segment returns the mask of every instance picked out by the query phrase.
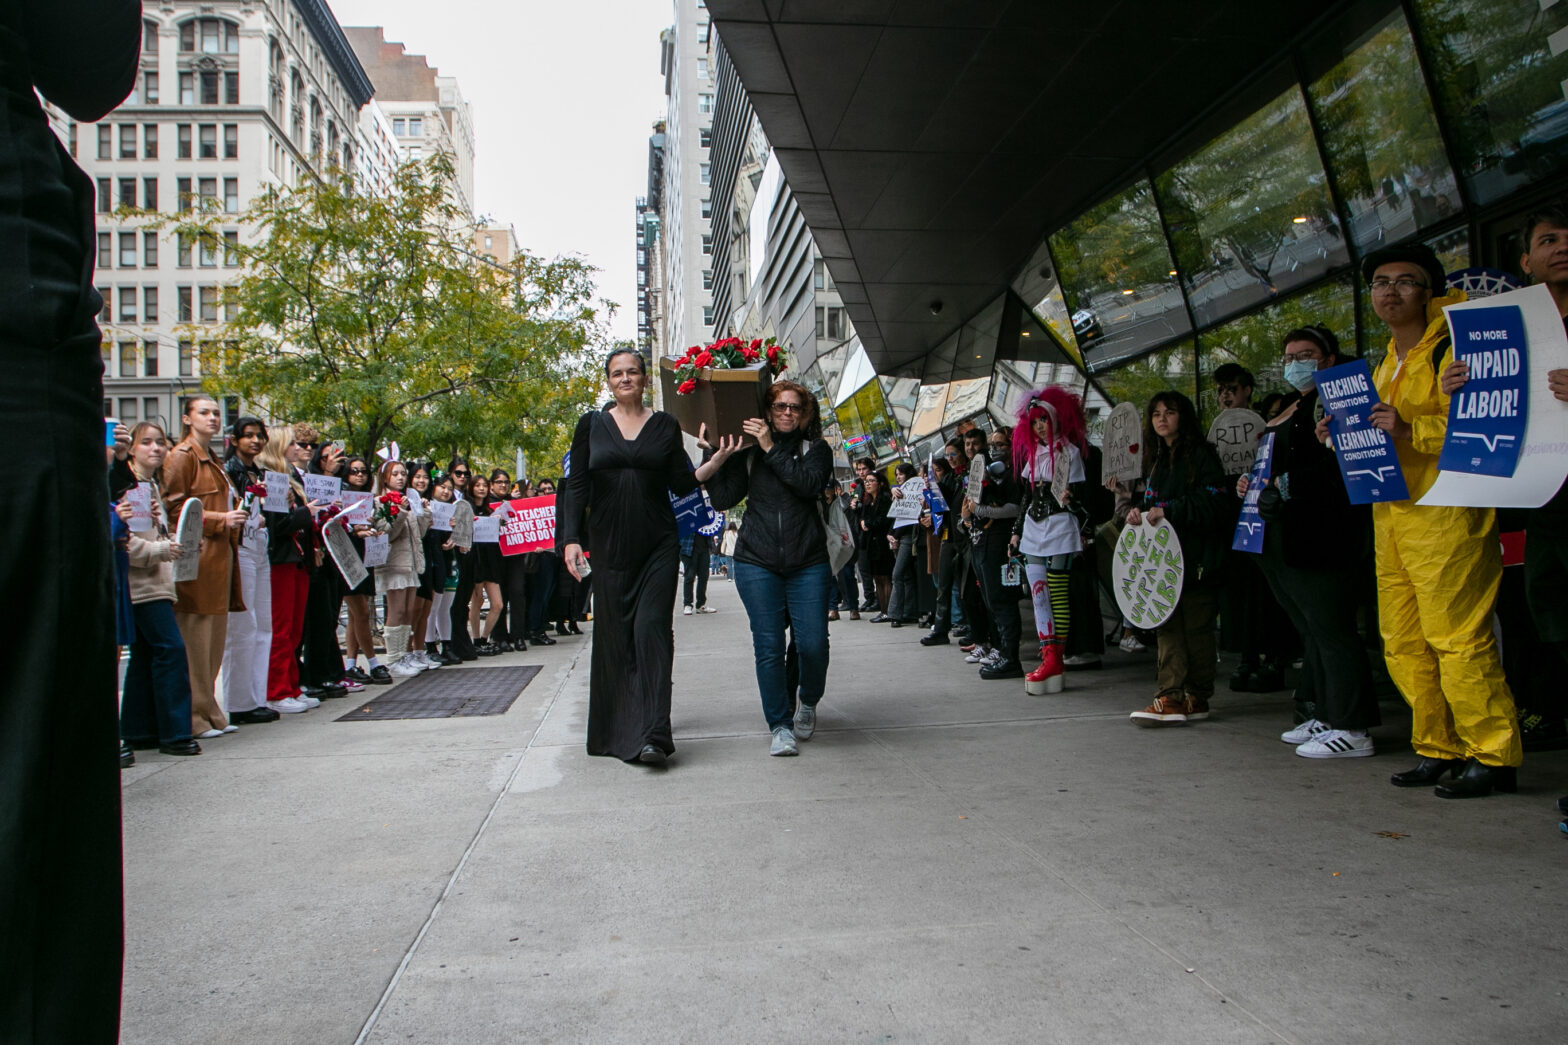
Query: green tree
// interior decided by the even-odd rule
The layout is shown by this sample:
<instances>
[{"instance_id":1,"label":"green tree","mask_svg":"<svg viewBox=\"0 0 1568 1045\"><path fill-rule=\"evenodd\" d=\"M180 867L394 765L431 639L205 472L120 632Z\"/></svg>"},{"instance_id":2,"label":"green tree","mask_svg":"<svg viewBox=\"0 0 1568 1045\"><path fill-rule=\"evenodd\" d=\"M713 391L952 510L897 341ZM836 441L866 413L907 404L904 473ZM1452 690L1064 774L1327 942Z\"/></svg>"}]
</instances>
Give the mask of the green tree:
<instances>
[{"instance_id":1,"label":"green tree","mask_svg":"<svg viewBox=\"0 0 1568 1045\"><path fill-rule=\"evenodd\" d=\"M243 275L226 290L226 322L218 328L199 323L188 332L199 342L206 383L215 391L238 394L278 419L310 421L362 454L397 440L405 454L467 452L509 462L515 446L537 461L558 461L568 447L575 418L592 404L600 379L597 357L608 338L594 298L593 269L577 257L545 260L521 251L505 265L472 253L472 226L450 200L451 165L444 156L400 167L388 196L368 195L338 176L264 193L240 218L257 236L234 247ZM221 227L234 219L205 206L179 214L173 232L199 245L222 246Z\"/></svg>"}]
</instances>

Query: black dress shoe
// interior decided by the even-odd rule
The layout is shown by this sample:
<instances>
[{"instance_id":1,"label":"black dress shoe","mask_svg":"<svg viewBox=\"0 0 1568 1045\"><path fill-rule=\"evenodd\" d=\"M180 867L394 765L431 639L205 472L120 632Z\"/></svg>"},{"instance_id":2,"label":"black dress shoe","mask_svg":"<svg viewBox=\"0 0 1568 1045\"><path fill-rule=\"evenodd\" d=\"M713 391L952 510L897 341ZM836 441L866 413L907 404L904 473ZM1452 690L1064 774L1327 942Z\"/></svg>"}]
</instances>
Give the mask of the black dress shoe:
<instances>
[{"instance_id":1,"label":"black dress shoe","mask_svg":"<svg viewBox=\"0 0 1568 1045\"><path fill-rule=\"evenodd\" d=\"M119 756L119 767L122 769L129 768L135 764L135 756L133 750L123 739L120 743Z\"/></svg>"},{"instance_id":2,"label":"black dress shoe","mask_svg":"<svg viewBox=\"0 0 1568 1045\"><path fill-rule=\"evenodd\" d=\"M260 707L250 710L230 713L229 718L232 723L239 724L263 724L275 721L281 717L280 713L270 707Z\"/></svg>"},{"instance_id":3,"label":"black dress shoe","mask_svg":"<svg viewBox=\"0 0 1568 1045\"><path fill-rule=\"evenodd\" d=\"M947 633L934 631L924 636L920 640L921 644L925 646L932 646L950 644L950 639Z\"/></svg>"},{"instance_id":4,"label":"black dress shoe","mask_svg":"<svg viewBox=\"0 0 1568 1045\"><path fill-rule=\"evenodd\" d=\"M554 626L556 635L561 636L565 636L569 634L566 623L557 621Z\"/></svg>"},{"instance_id":5,"label":"black dress shoe","mask_svg":"<svg viewBox=\"0 0 1568 1045\"><path fill-rule=\"evenodd\" d=\"M348 691L346 687L334 683L330 683L320 687L320 693L311 694L321 699L332 699L343 698L348 695Z\"/></svg>"},{"instance_id":6,"label":"black dress shoe","mask_svg":"<svg viewBox=\"0 0 1568 1045\"><path fill-rule=\"evenodd\" d=\"M1451 799L1486 797L1494 790L1507 793L1517 792L1517 772L1515 767L1491 767L1480 763L1474 757L1465 762L1463 771L1457 773L1451 782L1440 783L1433 789L1437 797Z\"/></svg>"},{"instance_id":7,"label":"black dress shoe","mask_svg":"<svg viewBox=\"0 0 1568 1045\"><path fill-rule=\"evenodd\" d=\"M666 753L656 745L648 744L643 746L638 756L637 761L644 764L653 765L663 765L667 759Z\"/></svg>"},{"instance_id":8,"label":"black dress shoe","mask_svg":"<svg viewBox=\"0 0 1568 1045\"><path fill-rule=\"evenodd\" d=\"M1447 760L1422 756L1415 767L1409 770L1391 775L1390 782L1396 787L1417 787L1435 784L1450 772L1458 773L1463 765L1462 760Z\"/></svg>"},{"instance_id":9,"label":"black dress shoe","mask_svg":"<svg viewBox=\"0 0 1568 1045\"><path fill-rule=\"evenodd\" d=\"M870 623L887 623L893 619L884 613L879 613L870 619Z\"/></svg>"},{"instance_id":10,"label":"black dress shoe","mask_svg":"<svg viewBox=\"0 0 1568 1045\"><path fill-rule=\"evenodd\" d=\"M897 619L893 619L889 622L891 628L902 628L905 624L904 620Z\"/></svg>"},{"instance_id":11,"label":"black dress shoe","mask_svg":"<svg viewBox=\"0 0 1568 1045\"><path fill-rule=\"evenodd\" d=\"M578 622L574 620L568 623L568 628L571 634L576 635L582 635L583 633L578 625Z\"/></svg>"},{"instance_id":12,"label":"black dress shoe","mask_svg":"<svg viewBox=\"0 0 1568 1045\"><path fill-rule=\"evenodd\" d=\"M556 640L541 630L527 640L537 646L552 646L557 644Z\"/></svg>"},{"instance_id":13,"label":"black dress shoe","mask_svg":"<svg viewBox=\"0 0 1568 1045\"><path fill-rule=\"evenodd\" d=\"M370 670L369 677L370 683L378 685L390 685L392 681L389 670L385 665L377 665Z\"/></svg>"},{"instance_id":14,"label":"black dress shoe","mask_svg":"<svg viewBox=\"0 0 1568 1045\"><path fill-rule=\"evenodd\" d=\"M370 675L357 665L345 671L344 676L363 685L371 682Z\"/></svg>"},{"instance_id":15,"label":"black dress shoe","mask_svg":"<svg viewBox=\"0 0 1568 1045\"><path fill-rule=\"evenodd\" d=\"M201 747L194 739L158 745L158 750L164 754L178 756L200 755L202 751Z\"/></svg>"},{"instance_id":16,"label":"black dress shoe","mask_svg":"<svg viewBox=\"0 0 1568 1045\"><path fill-rule=\"evenodd\" d=\"M1025 673L1019 661L1014 659L1001 662L993 666L984 666L979 670L980 677L985 680L1014 679L1025 677Z\"/></svg>"}]
</instances>

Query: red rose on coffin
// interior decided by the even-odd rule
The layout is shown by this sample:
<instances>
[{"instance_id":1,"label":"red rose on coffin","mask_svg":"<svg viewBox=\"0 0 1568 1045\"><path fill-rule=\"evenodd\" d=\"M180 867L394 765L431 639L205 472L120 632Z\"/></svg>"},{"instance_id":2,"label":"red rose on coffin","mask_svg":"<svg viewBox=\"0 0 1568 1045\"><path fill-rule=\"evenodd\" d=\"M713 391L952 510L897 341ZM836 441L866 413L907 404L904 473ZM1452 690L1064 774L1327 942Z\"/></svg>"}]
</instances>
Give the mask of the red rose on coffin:
<instances>
[{"instance_id":1,"label":"red rose on coffin","mask_svg":"<svg viewBox=\"0 0 1568 1045\"><path fill-rule=\"evenodd\" d=\"M756 363L760 358L760 352L754 347L749 347L742 350L742 354L748 363Z\"/></svg>"},{"instance_id":2,"label":"red rose on coffin","mask_svg":"<svg viewBox=\"0 0 1568 1045\"><path fill-rule=\"evenodd\" d=\"M769 362L772 363L776 362L778 358L779 349L777 345L773 345L768 347L766 355Z\"/></svg>"},{"instance_id":3,"label":"red rose on coffin","mask_svg":"<svg viewBox=\"0 0 1568 1045\"><path fill-rule=\"evenodd\" d=\"M711 352L707 351L702 351L695 356L692 360L693 365L700 369L711 367L713 363L713 357Z\"/></svg>"},{"instance_id":4,"label":"red rose on coffin","mask_svg":"<svg viewBox=\"0 0 1568 1045\"><path fill-rule=\"evenodd\" d=\"M748 350L754 353L759 352L762 346L762 339L758 338L751 341Z\"/></svg>"},{"instance_id":5,"label":"red rose on coffin","mask_svg":"<svg viewBox=\"0 0 1568 1045\"><path fill-rule=\"evenodd\" d=\"M698 383L694 380L687 380L677 385L677 393L683 395L689 395L695 393Z\"/></svg>"}]
</instances>

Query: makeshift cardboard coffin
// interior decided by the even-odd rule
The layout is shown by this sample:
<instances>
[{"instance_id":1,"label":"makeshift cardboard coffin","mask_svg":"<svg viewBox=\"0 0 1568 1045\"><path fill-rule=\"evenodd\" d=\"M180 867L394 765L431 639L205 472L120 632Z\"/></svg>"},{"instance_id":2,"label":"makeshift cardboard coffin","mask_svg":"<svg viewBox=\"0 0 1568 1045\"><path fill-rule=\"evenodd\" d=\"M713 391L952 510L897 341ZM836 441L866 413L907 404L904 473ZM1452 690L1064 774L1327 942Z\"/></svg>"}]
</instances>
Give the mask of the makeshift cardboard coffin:
<instances>
[{"instance_id":1,"label":"makeshift cardboard coffin","mask_svg":"<svg viewBox=\"0 0 1568 1045\"><path fill-rule=\"evenodd\" d=\"M665 409L675 417L683 431L696 437L702 424L706 424L708 441L716 446L722 436L740 436L747 445L755 441L742 432L742 422L748 419L766 417L765 395L773 377L766 365L760 362L744 369L702 369L697 372L697 390L688 396L676 394L675 358L660 359L660 373Z\"/></svg>"}]
</instances>

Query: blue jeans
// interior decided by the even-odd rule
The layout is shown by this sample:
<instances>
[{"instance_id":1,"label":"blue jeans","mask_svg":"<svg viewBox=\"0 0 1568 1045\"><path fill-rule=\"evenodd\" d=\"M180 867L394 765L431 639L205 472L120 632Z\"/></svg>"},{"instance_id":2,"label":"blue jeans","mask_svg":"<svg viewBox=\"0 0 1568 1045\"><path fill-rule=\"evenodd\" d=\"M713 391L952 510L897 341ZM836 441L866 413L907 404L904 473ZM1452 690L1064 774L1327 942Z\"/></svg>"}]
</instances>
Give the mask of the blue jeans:
<instances>
[{"instance_id":1,"label":"blue jeans","mask_svg":"<svg viewBox=\"0 0 1568 1045\"><path fill-rule=\"evenodd\" d=\"M154 741L167 744L191 739L191 697L186 650L175 620L172 601L156 600L133 606L136 635L131 645L120 716L122 738L132 741Z\"/></svg>"},{"instance_id":2,"label":"blue jeans","mask_svg":"<svg viewBox=\"0 0 1568 1045\"><path fill-rule=\"evenodd\" d=\"M786 645L793 645L798 662L800 703L814 707L824 694L829 657L827 614L828 592L834 581L827 563L812 565L784 575L753 564L735 562L732 576L750 621L758 685L769 730L782 726L792 727L797 694L792 691ZM786 643L786 626L792 638Z\"/></svg>"}]
</instances>

